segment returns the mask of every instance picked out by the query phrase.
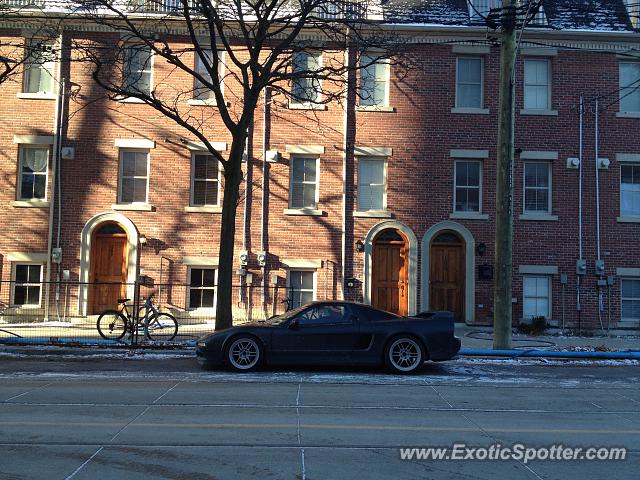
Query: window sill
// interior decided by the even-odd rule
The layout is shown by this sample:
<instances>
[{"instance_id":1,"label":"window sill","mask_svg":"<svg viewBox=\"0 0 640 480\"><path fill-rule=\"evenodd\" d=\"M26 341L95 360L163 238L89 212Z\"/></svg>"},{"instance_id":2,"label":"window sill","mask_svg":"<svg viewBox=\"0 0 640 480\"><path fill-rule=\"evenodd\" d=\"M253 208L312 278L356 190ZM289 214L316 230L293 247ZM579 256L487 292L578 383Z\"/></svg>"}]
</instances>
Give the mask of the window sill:
<instances>
[{"instance_id":1,"label":"window sill","mask_svg":"<svg viewBox=\"0 0 640 480\"><path fill-rule=\"evenodd\" d=\"M187 104L191 106L201 106L216 107L217 103L215 99L206 100L198 99L191 99L187 101Z\"/></svg>"},{"instance_id":2,"label":"window sill","mask_svg":"<svg viewBox=\"0 0 640 480\"><path fill-rule=\"evenodd\" d=\"M389 113L393 113L396 111L395 107L376 105L357 105L355 108L356 111L372 112Z\"/></svg>"},{"instance_id":3,"label":"window sill","mask_svg":"<svg viewBox=\"0 0 640 480\"><path fill-rule=\"evenodd\" d=\"M558 215L546 214L522 214L519 218L520 220L531 221L558 221L559 219Z\"/></svg>"},{"instance_id":4,"label":"window sill","mask_svg":"<svg viewBox=\"0 0 640 480\"><path fill-rule=\"evenodd\" d=\"M539 109L541 110L533 109L521 109L520 112L521 115L545 116L558 116L558 112L557 110L545 109Z\"/></svg>"},{"instance_id":5,"label":"window sill","mask_svg":"<svg viewBox=\"0 0 640 480\"><path fill-rule=\"evenodd\" d=\"M451 113L458 114L475 114L486 115L490 114L490 109L480 108L458 107L456 107L451 109Z\"/></svg>"},{"instance_id":6,"label":"window sill","mask_svg":"<svg viewBox=\"0 0 640 480\"><path fill-rule=\"evenodd\" d=\"M283 212L284 215L303 216L323 216L324 214L323 210L307 208L297 209L291 208L289 209L285 209Z\"/></svg>"},{"instance_id":7,"label":"window sill","mask_svg":"<svg viewBox=\"0 0 640 480\"><path fill-rule=\"evenodd\" d=\"M11 206L18 208L49 208L51 202L42 200L19 200L11 202Z\"/></svg>"},{"instance_id":8,"label":"window sill","mask_svg":"<svg viewBox=\"0 0 640 480\"><path fill-rule=\"evenodd\" d=\"M328 108L329 107L325 104L305 103L290 103L287 107L291 110L327 110Z\"/></svg>"},{"instance_id":9,"label":"window sill","mask_svg":"<svg viewBox=\"0 0 640 480\"><path fill-rule=\"evenodd\" d=\"M392 218L391 212L384 210L371 210L367 211L353 211L353 217L362 218Z\"/></svg>"},{"instance_id":10,"label":"window sill","mask_svg":"<svg viewBox=\"0 0 640 480\"><path fill-rule=\"evenodd\" d=\"M621 217L617 217L616 221L619 223L640 223L640 216L619 216Z\"/></svg>"},{"instance_id":11,"label":"window sill","mask_svg":"<svg viewBox=\"0 0 640 480\"><path fill-rule=\"evenodd\" d=\"M116 101L123 103L144 104L146 104L146 102L138 98L134 97L121 97L123 96L116 98Z\"/></svg>"},{"instance_id":12,"label":"window sill","mask_svg":"<svg viewBox=\"0 0 640 480\"><path fill-rule=\"evenodd\" d=\"M621 118L640 118L640 112L617 112L616 115L616 117Z\"/></svg>"},{"instance_id":13,"label":"window sill","mask_svg":"<svg viewBox=\"0 0 640 480\"><path fill-rule=\"evenodd\" d=\"M480 220L488 220L490 215L477 212L452 212L449 216L450 219L457 219Z\"/></svg>"},{"instance_id":14,"label":"window sill","mask_svg":"<svg viewBox=\"0 0 640 480\"><path fill-rule=\"evenodd\" d=\"M184 211L188 213L201 213L218 214L222 213L222 207L215 205L210 205L206 206L188 206L184 208Z\"/></svg>"},{"instance_id":15,"label":"window sill","mask_svg":"<svg viewBox=\"0 0 640 480\"><path fill-rule=\"evenodd\" d=\"M18 93L16 98L23 99L46 100L56 100L56 96L54 94L42 93Z\"/></svg>"},{"instance_id":16,"label":"window sill","mask_svg":"<svg viewBox=\"0 0 640 480\"><path fill-rule=\"evenodd\" d=\"M112 210L121 211L146 211L148 212L155 211L155 207L152 205L144 203L135 203L133 204L114 204L111 206Z\"/></svg>"}]
</instances>

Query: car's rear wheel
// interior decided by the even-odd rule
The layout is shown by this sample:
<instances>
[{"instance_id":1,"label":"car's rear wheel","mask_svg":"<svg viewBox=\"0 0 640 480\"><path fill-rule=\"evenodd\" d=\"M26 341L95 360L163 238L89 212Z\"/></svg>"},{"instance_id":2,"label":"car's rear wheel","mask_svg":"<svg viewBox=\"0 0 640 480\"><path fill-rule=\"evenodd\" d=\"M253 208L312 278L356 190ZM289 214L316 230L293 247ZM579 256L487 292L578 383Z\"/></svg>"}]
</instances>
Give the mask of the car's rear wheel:
<instances>
[{"instance_id":1,"label":"car's rear wheel","mask_svg":"<svg viewBox=\"0 0 640 480\"><path fill-rule=\"evenodd\" d=\"M425 359L425 354L424 349L420 341L412 336L404 335L393 338L389 343L385 350L385 363L389 369L396 373L407 374L418 372L423 366Z\"/></svg>"},{"instance_id":2,"label":"car's rear wheel","mask_svg":"<svg viewBox=\"0 0 640 480\"><path fill-rule=\"evenodd\" d=\"M263 353L262 347L256 338L249 336L240 336L233 339L226 351L226 358L229 366L236 371L245 372L254 370L259 366L262 361Z\"/></svg>"}]
</instances>

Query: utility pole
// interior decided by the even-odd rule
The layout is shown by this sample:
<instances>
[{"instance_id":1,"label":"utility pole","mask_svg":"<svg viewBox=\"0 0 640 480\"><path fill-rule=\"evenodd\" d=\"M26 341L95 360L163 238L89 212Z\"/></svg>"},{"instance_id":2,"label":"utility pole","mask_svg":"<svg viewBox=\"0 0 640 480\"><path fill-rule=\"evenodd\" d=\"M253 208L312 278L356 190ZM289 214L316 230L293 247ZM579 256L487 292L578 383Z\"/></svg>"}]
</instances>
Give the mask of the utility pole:
<instances>
[{"instance_id":1,"label":"utility pole","mask_svg":"<svg viewBox=\"0 0 640 480\"><path fill-rule=\"evenodd\" d=\"M499 115L499 124L497 160L496 209L495 251L494 327L494 349L511 349L512 310L512 254L513 232L513 175L515 131L515 65L517 44L516 39L516 0L502 0L502 8L500 18L501 29Z\"/></svg>"}]
</instances>

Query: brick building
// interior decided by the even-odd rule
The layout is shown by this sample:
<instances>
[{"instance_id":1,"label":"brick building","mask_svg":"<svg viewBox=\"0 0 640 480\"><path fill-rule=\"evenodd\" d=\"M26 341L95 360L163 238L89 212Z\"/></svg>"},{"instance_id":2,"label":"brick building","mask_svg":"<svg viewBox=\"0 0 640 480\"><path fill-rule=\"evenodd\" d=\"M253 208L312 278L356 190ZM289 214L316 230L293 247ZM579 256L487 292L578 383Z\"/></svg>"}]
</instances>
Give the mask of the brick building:
<instances>
[{"instance_id":1,"label":"brick building","mask_svg":"<svg viewBox=\"0 0 640 480\"><path fill-rule=\"evenodd\" d=\"M352 299L409 315L427 309L450 309L467 324L488 325L492 320L499 49L479 16L496 2L481 1L470 9L464 0L387 3L384 20L390 25L405 23L411 69L381 63L363 72L373 91L345 114L344 104L314 106L274 101L256 111L244 174L250 181L238 212L236 264L246 250L252 286L266 285L255 309L272 312L275 284L297 304L313 299ZM72 42L94 39L118 43L119 34L75 23L71 16L54 44L63 53L58 59L34 64L0 86L0 226L1 300L13 315L48 315L60 298L52 282L63 278L77 285L69 306L78 317L95 313L112 305L118 296L131 293L132 285L107 289L91 282L133 282L138 271L164 286L163 302L185 319L213 315L221 206L221 172L199 143L151 107L125 99L109 101L82 64L73 62ZM516 158L514 176L514 321L542 315L554 324L599 329L601 322L621 329L640 326L640 139L634 135L640 125L640 45L634 7L621 0L594 1L547 1L523 36L517 66ZM219 151L226 152L230 139L207 93L196 90L182 105L203 120L203 129ZM188 90L194 79L176 76L163 62L148 62L138 74L153 87L168 80ZM0 23L0 44L23 34L19 20ZM580 258L587 264L585 274L576 273ZM177 45L188 40L178 33L173 40ZM238 284L247 284L247 276L238 275ZM238 101L230 88L228 102Z\"/></svg>"}]
</instances>

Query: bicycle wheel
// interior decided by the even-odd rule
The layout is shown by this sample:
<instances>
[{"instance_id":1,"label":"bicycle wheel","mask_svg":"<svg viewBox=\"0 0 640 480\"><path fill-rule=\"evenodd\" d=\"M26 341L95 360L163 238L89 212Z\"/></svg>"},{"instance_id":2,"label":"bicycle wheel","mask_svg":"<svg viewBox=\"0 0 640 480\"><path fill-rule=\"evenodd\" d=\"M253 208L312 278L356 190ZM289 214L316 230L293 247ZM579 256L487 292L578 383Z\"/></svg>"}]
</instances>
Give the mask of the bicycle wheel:
<instances>
[{"instance_id":1,"label":"bicycle wheel","mask_svg":"<svg viewBox=\"0 0 640 480\"><path fill-rule=\"evenodd\" d=\"M107 310L98 316L97 327L99 333L104 339L111 340L118 340L125 336L127 328L127 319L119 311L113 310Z\"/></svg>"},{"instance_id":2,"label":"bicycle wheel","mask_svg":"<svg viewBox=\"0 0 640 480\"><path fill-rule=\"evenodd\" d=\"M174 339L177 333L178 327L177 320L171 315L167 313L161 313L151 317L145 327L147 337L153 341L170 341Z\"/></svg>"}]
</instances>

